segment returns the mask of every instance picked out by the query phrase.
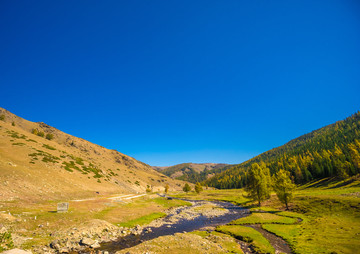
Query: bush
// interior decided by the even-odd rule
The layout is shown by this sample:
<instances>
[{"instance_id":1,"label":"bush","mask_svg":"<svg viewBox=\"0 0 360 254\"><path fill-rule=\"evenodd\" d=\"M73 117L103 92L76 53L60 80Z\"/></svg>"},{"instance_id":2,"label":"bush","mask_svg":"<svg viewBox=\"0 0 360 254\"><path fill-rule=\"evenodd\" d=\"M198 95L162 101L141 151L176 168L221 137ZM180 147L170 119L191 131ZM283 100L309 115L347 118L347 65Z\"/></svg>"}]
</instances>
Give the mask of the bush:
<instances>
[{"instance_id":1,"label":"bush","mask_svg":"<svg viewBox=\"0 0 360 254\"><path fill-rule=\"evenodd\" d=\"M1 121L5 121L5 115L3 113L1 116L0 114L0 119Z\"/></svg>"},{"instance_id":2,"label":"bush","mask_svg":"<svg viewBox=\"0 0 360 254\"><path fill-rule=\"evenodd\" d=\"M12 125L13 126L15 126L15 122L13 120Z\"/></svg>"},{"instance_id":3,"label":"bush","mask_svg":"<svg viewBox=\"0 0 360 254\"><path fill-rule=\"evenodd\" d=\"M31 133L35 135L38 135L38 130L36 129L32 129Z\"/></svg>"},{"instance_id":4,"label":"bush","mask_svg":"<svg viewBox=\"0 0 360 254\"><path fill-rule=\"evenodd\" d=\"M39 131L37 135L41 137L44 137L45 136L44 132L40 131Z\"/></svg>"},{"instance_id":5,"label":"bush","mask_svg":"<svg viewBox=\"0 0 360 254\"><path fill-rule=\"evenodd\" d=\"M54 138L54 135L50 133L49 133L47 134L46 135L46 139L51 140Z\"/></svg>"}]
</instances>

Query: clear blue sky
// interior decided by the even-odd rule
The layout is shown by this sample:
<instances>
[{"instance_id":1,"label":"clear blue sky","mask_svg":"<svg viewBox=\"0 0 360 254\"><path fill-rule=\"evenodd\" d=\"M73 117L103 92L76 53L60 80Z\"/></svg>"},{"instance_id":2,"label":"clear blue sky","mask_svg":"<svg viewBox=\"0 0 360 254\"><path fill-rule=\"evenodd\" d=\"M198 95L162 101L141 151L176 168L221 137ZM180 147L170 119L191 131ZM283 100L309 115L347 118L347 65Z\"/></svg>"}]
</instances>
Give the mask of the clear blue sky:
<instances>
[{"instance_id":1,"label":"clear blue sky","mask_svg":"<svg viewBox=\"0 0 360 254\"><path fill-rule=\"evenodd\" d=\"M360 4L359 0L261 1L195 1L144 1L24 1L2 0L0 4L0 106L30 121L42 121L68 133L121 152L153 165L171 165L183 162L214 162L239 163L269 149L276 147L298 136L345 118L360 109Z\"/></svg>"}]
</instances>

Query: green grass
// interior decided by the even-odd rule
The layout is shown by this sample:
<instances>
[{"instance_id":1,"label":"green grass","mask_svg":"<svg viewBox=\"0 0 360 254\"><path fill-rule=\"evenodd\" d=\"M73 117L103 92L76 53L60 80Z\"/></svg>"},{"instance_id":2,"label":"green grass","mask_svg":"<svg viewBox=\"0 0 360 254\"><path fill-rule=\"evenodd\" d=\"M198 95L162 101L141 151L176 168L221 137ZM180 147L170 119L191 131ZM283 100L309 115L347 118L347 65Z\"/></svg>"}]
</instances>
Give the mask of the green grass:
<instances>
[{"instance_id":1,"label":"green grass","mask_svg":"<svg viewBox=\"0 0 360 254\"><path fill-rule=\"evenodd\" d=\"M133 227L137 225L143 225L147 224L156 219L161 218L166 216L166 213L160 212L154 212L156 213L151 213L151 214L140 217L126 222L119 223L119 225L125 227L129 227L127 228Z\"/></svg>"},{"instance_id":2,"label":"green grass","mask_svg":"<svg viewBox=\"0 0 360 254\"><path fill-rule=\"evenodd\" d=\"M262 224L267 223L286 224L293 224L297 222L297 220L293 218L285 217L270 213L264 213L266 212L262 213L253 213L250 215L231 222L231 224L239 225L250 224Z\"/></svg>"},{"instance_id":3,"label":"green grass","mask_svg":"<svg viewBox=\"0 0 360 254\"><path fill-rule=\"evenodd\" d=\"M266 238L260 233L256 230L252 228L244 226L232 225L231 226L227 225L228 226L221 226L216 228L216 231L230 235L240 240L250 243L255 252L260 253L275 253L274 249Z\"/></svg>"},{"instance_id":4,"label":"green grass","mask_svg":"<svg viewBox=\"0 0 360 254\"><path fill-rule=\"evenodd\" d=\"M166 198L159 197L152 200L152 201L166 208L175 207L186 206L190 206L193 205L189 202L181 200L174 199L170 200L166 199Z\"/></svg>"},{"instance_id":5,"label":"green grass","mask_svg":"<svg viewBox=\"0 0 360 254\"><path fill-rule=\"evenodd\" d=\"M195 192L184 193L184 192L173 195L172 196L180 198L184 198L194 200L202 200L219 201L223 201L230 202L237 205L246 205L249 201L250 200L245 197L244 196L245 192L241 189L230 189L222 190L205 190L199 194Z\"/></svg>"}]
</instances>

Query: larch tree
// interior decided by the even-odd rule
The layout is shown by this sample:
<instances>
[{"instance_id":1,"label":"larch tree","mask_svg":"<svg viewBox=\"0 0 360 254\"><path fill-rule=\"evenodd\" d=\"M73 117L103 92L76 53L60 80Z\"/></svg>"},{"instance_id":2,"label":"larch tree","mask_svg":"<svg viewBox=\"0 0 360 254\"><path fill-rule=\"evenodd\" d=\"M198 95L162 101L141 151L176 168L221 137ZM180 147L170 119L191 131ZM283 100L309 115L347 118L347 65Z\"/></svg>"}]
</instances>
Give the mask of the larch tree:
<instances>
[{"instance_id":1,"label":"larch tree","mask_svg":"<svg viewBox=\"0 0 360 254\"><path fill-rule=\"evenodd\" d=\"M280 169L273 177L273 188L279 200L286 206L286 210L288 210L288 205L291 200L292 200L293 196L293 191L295 190L296 186L292 182L290 176L290 172Z\"/></svg>"},{"instance_id":2,"label":"larch tree","mask_svg":"<svg viewBox=\"0 0 360 254\"><path fill-rule=\"evenodd\" d=\"M270 196L270 179L269 170L265 165L264 163L259 164L255 163L253 163L248 173L248 180L245 189L247 191L248 195L249 198L257 202L259 207L261 206L261 202L269 198Z\"/></svg>"},{"instance_id":3,"label":"larch tree","mask_svg":"<svg viewBox=\"0 0 360 254\"><path fill-rule=\"evenodd\" d=\"M198 195L201 191L203 191L203 189L200 183L198 181L195 186L195 190Z\"/></svg>"}]
</instances>

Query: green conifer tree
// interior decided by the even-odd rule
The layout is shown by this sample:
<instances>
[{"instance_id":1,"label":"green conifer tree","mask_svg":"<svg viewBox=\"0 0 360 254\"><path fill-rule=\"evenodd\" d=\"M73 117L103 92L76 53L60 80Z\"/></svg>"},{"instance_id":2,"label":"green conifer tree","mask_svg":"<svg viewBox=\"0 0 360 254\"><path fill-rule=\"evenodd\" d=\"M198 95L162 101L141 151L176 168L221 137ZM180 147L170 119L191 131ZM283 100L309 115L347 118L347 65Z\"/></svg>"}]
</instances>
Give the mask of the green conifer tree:
<instances>
[{"instance_id":1,"label":"green conifer tree","mask_svg":"<svg viewBox=\"0 0 360 254\"><path fill-rule=\"evenodd\" d=\"M273 184L274 182L273 188L279 200L284 204L285 204L287 211L288 209L288 205L291 200L292 200L293 196L293 192L296 187L292 182L290 178L290 172L280 169L273 178Z\"/></svg>"}]
</instances>

